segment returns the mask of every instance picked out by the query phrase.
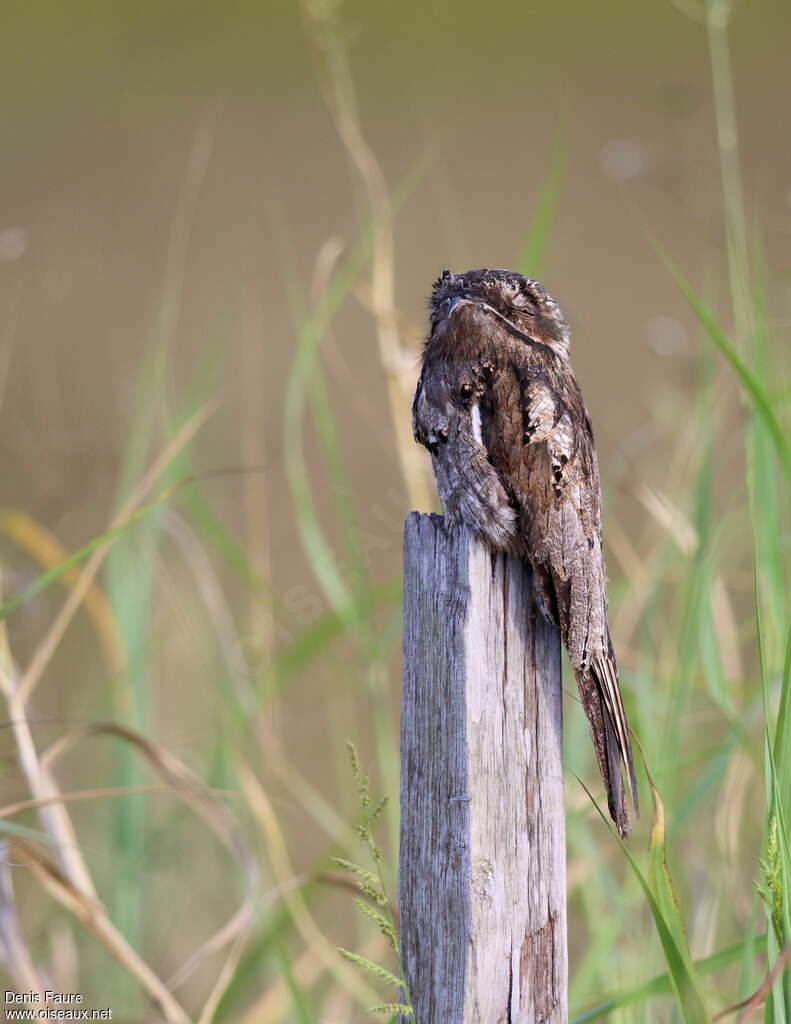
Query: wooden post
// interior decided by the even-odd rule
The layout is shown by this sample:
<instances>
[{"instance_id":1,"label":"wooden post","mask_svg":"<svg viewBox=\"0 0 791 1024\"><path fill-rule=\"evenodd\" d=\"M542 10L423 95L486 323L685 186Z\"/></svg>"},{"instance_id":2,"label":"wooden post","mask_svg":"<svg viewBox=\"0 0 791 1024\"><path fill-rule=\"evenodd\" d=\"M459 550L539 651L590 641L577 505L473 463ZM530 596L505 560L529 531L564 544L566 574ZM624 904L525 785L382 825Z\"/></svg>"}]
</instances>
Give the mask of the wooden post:
<instances>
[{"instance_id":1,"label":"wooden post","mask_svg":"<svg viewBox=\"0 0 791 1024\"><path fill-rule=\"evenodd\" d=\"M517 559L493 555L465 529L448 531L441 517L410 513L405 530L404 658L401 730L401 826L399 892L402 957L416 1024L567 1024L567 973L560 649L557 631L542 619L534 603L529 569Z\"/></svg>"}]
</instances>

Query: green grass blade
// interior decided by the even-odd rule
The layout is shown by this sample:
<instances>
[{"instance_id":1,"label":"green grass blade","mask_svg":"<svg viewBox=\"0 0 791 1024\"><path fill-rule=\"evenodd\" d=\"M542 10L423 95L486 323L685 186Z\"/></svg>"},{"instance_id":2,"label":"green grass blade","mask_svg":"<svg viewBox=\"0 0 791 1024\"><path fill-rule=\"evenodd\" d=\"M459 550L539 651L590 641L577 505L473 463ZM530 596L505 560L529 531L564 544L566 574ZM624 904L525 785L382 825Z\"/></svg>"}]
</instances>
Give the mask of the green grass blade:
<instances>
[{"instance_id":1,"label":"green grass blade","mask_svg":"<svg viewBox=\"0 0 791 1024\"><path fill-rule=\"evenodd\" d=\"M789 623L786 647L786 651L774 739L774 762L776 766L778 789L781 794L791 794L791 744L789 740L791 725L791 623Z\"/></svg>"},{"instance_id":2,"label":"green grass blade","mask_svg":"<svg viewBox=\"0 0 791 1024\"><path fill-rule=\"evenodd\" d=\"M350 601L349 590L339 569L332 547L320 525L316 509L311 478L304 455L304 413L311 396L321 340L371 256L373 237L373 223L364 226L346 258L340 261L312 311L305 316L298 332L297 348L286 390L283 419L284 431L284 458L297 524L305 551L328 601L338 614L344 615L346 624L364 643L365 634L362 610ZM391 207L395 214L425 172L425 159L417 162L395 191Z\"/></svg>"},{"instance_id":3,"label":"green grass blade","mask_svg":"<svg viewBox=\"0 0 791 1024\"><path fill-rule=\"evenodd\" d=\"M12 840L16 838L24 839L30 842L54 845L55 841L46 833L30 827L4 820L0 820L0 836L6 837Z\"/></svg>"},{"instance_id":4,"label":"green grass blade","mask_svg":"<svg viewBox=\"0 0 791 1024\"><path fill-rule=\"evenodd\" d=\"M770 683L764 643L757 575L758 561L757 550L754 555L755 579L755 609L763 709L766 761L767 815L764 842L764 873L772 876L774 883L771 887L767 878L769 934L767 941L767 967L771 967L783 948L791 939L791 849L787 824L791 810L788 793L780 790L778 783L778 767L775 756L775 743L769 687ZM765 1019L773 1024L787 1024L791 1018L791 978L788 971L783 971L774 984L767 1000Z\"/></svg>"},{"instance_id":5,"label":"green grass blade","mask_svg":"<svg viewBox=\"0 0 791 1024\"><path fill-rule=\"evenodd\" d=\"M540 277L543 272L556 215L567 159L567 147L564 139L559 135L555 142L548 167L538 195L529 231L524 241L518 264L520 272L526 276L535 278Z\"/></svg>"},{"instance_id":6,"label":"green grass blade","mask_svg":"<svg viewBox=\"0 0 791 1024\"><path fill-rule=\"evenodd\" d=\"M758 564L758 584L764 622L764 632L770 670L775 673L781 661L788 619L786 591L784 548L784 512L782 504L782 479L778 480L775 447L762 419L752 410L751 422L746 433L746 443L750 505ZM776 378L770 356L764 288L765 273L762 248L756 244L754 257L751 359L755 375L767 395L771 395L772 383ZM775 408L779 410L782 406L775 401Z\"/></svg>"},{"instance_id":7,"label":"green grass blade","mask_svg":"<svg viewBox=\"0 0 791 1024\"><path fill-rule=\"evenodd\" d=\"M289 912L280 905L276 903L266 907L266 912L261 915L260 929L248 944L246 950L237 967L232 980L226 989L215 1015L214 1024L243 1020L243 1007L249 1003L251 992L260 992L262 980L271 981L273 976L277 976L276 965L280 948L288 948L293 939L293 924ZM301 888L307 899L314 895L318 887L316 882L308 881Z\"/></svg>"},{"instance_id":8,"label":"green grass blade","mask_svg":"<svg viewBox=\"0 0 791 1024\"><path fill-rule=\"evenodd\" d=\"M709 1024L710 1019L707 1013L692 960L684 943L679 943L675 933L677 929L666 917L664 907L671 896L664 895L658 899L625 842L617 836L587 787L579 780L597 811L618 843L628 862L649 906L668 967L668 972L679 1013L684 1024Z\"/></svg>"},{"instance_id":9,"label":"green grass blade","mask_svg":"<svg viewBox=\"0 0 791 1024\"><path fill-rule=\"evenodd\" d=\"M656 240L652 239L654 248L700 323L709 339L723 355L735 373L747 398L764 425L776 449L787 482L791 485L791 441L775 414L771 400L757 377L745 362L719 325L710 309L696 294L679 269Z\"/></svg>"},{"instance_id":10,"label":"green grass blade","mask_svg":"<svg viewBox=\"0 0 791 1024\"><path fill-rule=\"evenodd\" d=\"M290 958L288 953L283 946L277 946L277 958L282 976L291 996L296 1024L314 1024L314 1018L311 1012L306 994L297 981L294 975Z\"/></svg>"},{"instance_id":11,"label":"green grass blade","mask_svg":"<svg viewBox=\"0 0 791 1024\"><path fill-rule=\"evenodd\" d=\"M0 603L0 622L48 588L72 568L87 559L95 550L123 536L134 524L167 501L175 490L171 486L156 499L140 508L121 524L99 535L78 549L57 565L36 577L31 583L18 593Z\"/></svg>"},{"instance_id":12,"label":"green grass blade","mask_svg":"<svg viewBox=\"0 0 791 1024\"><path fill-rule=\"evenodd\" d=\"M688 951L688 943L678 904L668 863L665 833L665 812L661 796L646 766L646 773L650 785L654 807L654 816L649 845L649 865L648 880L659 907L690 974L694 972L693 963Z\"/></svg>"},{"instance_id":13,"label":"green grass blade","mask_svg":"<svg viewBox=\"0 0 791 1024\"><path fill-rule=\"evenodd\" d=\"M607 1017L615 1010L642 1003L654 995L666 995L672 993L672 984L669 972L665 972L650 979L639 985L616 994L571 1018L570 1024L584 1024ZM724 969L739 962L743 954L744 943L736 943L693 963L698 975L704 975ZM766 949L765 935L756 939L754 946L756 953Z\"/></svg>"}]
</instances>

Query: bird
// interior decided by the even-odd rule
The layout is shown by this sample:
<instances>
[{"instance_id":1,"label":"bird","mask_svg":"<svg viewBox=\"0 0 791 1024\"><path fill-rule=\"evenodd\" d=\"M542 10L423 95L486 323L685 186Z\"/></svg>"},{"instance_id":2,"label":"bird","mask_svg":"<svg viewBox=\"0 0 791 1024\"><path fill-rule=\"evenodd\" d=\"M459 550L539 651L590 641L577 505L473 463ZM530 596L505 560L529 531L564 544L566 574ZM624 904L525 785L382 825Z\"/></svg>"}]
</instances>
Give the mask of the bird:
<instances>
[{"instance_id":1,"label":"bird","mask_svg":"<svg viewBox=\"0 0 791 1024\"><path fill-rule=\"evenodd\" d=\"M570 363L570 329L559 305L536 280L508 270L482 269L454 274L446 268L434 283L430 300L430 325L412 408L414 440L428 448L447 526L466 526L495 552L505 552L530 564L536 602L543 615L559 629L573 669L605 787L610 815L622 839L628 837L631 826L624 785L625 774L637 814L638 798L629 728L621 694L616 659L607 619L607 579L602 546L601 487L592 425Z\"/></svg>"}]
</instances>

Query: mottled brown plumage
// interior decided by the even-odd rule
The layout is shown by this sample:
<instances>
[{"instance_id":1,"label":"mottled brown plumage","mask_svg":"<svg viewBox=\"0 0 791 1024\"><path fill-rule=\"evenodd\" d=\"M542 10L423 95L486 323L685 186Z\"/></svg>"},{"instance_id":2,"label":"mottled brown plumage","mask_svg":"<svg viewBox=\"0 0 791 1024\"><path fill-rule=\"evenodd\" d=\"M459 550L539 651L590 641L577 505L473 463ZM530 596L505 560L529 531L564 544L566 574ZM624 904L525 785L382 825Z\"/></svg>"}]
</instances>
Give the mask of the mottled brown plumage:
<instances>
[{"instance_id":1,"label":"mottled brown plumage","mask_svg":"<svg viewBox=\"0 0 791 1024\"><path fill-rule=\"evenodd\" d=\"M479 270L457 275L445 270L434 286L431 301L431 327L413 405L414 437L431 451L438 488L448 523L472 527L495 551L506 551L527 560L532 567L537 599L545 615L559 627L574 670L608 796L609 810L622 837L630 828L621 771L626 770L636 809L637 797L628 727L620 693L616 663L607 622L606 575L602 552L601 497L597 459L590 421L569 361L569 331L558 305L537 282L504 270Z\"/></svg>"}]
</instances>

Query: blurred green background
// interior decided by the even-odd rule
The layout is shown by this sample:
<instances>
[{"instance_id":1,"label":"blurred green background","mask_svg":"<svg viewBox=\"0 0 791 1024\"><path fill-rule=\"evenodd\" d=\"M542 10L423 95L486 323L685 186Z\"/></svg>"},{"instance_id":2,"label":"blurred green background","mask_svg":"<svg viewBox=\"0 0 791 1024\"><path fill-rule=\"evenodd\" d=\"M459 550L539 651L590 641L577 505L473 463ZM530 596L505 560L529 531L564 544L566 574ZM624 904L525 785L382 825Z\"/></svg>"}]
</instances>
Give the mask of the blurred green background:
<instances>
[{"instance_id":1,"label":"blurred green background","mask_svg":"<svg viewBox=\"0 0 791 1024\"><path fill-rule=\"evenodd\" d=\"M4 433L0 553L5 604L3 772L1 973L4 987L80 990L91 1007L114 1006L114 1019L347 1024L397 994L335 953L338 944L399 971L375 925L352 907L353 880L330 857L365 858L353 828L359 807L344 740L354 740L375 792L392 798L376 828L391 896L396 872L401 529L407 510L436 504L428 463L412 443L409 411L431 282L442 268L509 267L538 275L563 306L574 328L573 360L596 430L603 478L612 624L628 711L664 803L676 912L649 800L629 847L674 941L668 948L640 883L572 773L601 794L581 709L569 695L566 722L572 1019L626 1022L702 1021L750 994L778 964L764 1019L791 1021L791 995L777 958L791 935L787 889L791 769L784 735L788 639L791 152L788 142L789 9L781 0L447 4L280 3L7 3L0 14L4 157L0 165L0 363ZM110 547L79 551L121 518ZM117 733L87 724L112 721L132 731ZM97 893L107 914L84 909Z\"/></svg>"}]
</instances>

